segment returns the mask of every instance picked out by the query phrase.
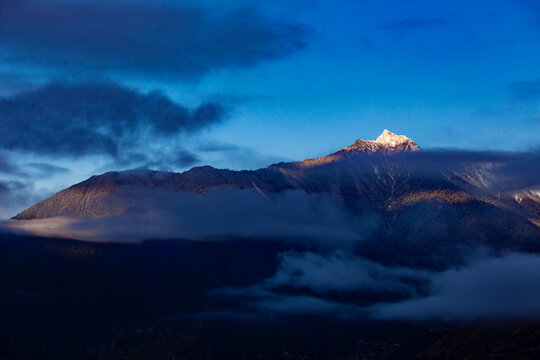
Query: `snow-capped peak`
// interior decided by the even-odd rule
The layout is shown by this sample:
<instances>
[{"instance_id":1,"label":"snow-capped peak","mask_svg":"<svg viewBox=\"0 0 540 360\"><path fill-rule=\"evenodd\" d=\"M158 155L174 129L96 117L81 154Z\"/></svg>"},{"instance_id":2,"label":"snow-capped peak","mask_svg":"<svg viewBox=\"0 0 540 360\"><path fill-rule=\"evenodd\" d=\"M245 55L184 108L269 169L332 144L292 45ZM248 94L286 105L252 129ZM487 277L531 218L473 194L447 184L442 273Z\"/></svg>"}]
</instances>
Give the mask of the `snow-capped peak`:
<instances>
[{"instance_id":1,"label":"snow-capped peak","mask_svg":"<svg viewBox=\"0 0 540 360\"><path fill-rule=\"evenodd\" d=\"M383 145L395 147L397 145L407 142L412 141L412 140L403 135L398 135L389 131L385 129L383 132L375 141L376 142Z\"/></svg>"},{"instance_id":2,"label":"snow-capped peak","mask_svg":"<svg viewBox=\"0 0 540 360\"><path fill-rule=\"evenodd\" d=\"M385 129L379 137L375 140L364 140L358 139L354 144L343 149L346 151L364 152L368 153L379 152L387 153L391 152L408 151L416 151L421 150L413 140L403 135L398 135Z\"/></svg>"}]
</instances>

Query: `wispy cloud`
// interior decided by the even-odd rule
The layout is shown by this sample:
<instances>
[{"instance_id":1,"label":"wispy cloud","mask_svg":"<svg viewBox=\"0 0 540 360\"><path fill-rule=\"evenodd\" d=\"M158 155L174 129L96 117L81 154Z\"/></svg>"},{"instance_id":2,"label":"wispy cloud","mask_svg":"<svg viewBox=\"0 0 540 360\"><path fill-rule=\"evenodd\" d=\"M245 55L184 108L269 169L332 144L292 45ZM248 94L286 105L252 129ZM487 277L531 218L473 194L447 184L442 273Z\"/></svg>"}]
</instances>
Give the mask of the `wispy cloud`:
<instances>
[{"instance_id":1,"label":"wispy cloud","mask_svg":"<svg viewBox=\"0 0 540 360\"><path fill-rule=\"evenodd\" d=\"M65 167L55 165L41 162L32 162L27 164L26 163L26 167L30 169L33 173L33 175L41 178L50 176L58 174L66 174L71 172L71 170Z\"/></svg>"},{"instance_id":2,"label":"wispy cloud","mask_svg":"<svg viewBox=\"0 0 540 360\"><path fill-rule=\"evenodd\" d=\"M36 194L32 181L8 180L0 179L0 219L5 219L13 216L13 210L18 209L22 206L28 206L41 199Z\"/></svg>"},{"instance_id":3,"label":"wispy cloud","mask_svg":"<svg viewBox=\"0 0 540 360\"><path fill-rule=\"evenodd\" d=\"M0 174L3 175L7 174L8 175L25 175L25 174L21 168L11 160L11 157L3 153L0 153Z\"/></svg>"}]
</instances>

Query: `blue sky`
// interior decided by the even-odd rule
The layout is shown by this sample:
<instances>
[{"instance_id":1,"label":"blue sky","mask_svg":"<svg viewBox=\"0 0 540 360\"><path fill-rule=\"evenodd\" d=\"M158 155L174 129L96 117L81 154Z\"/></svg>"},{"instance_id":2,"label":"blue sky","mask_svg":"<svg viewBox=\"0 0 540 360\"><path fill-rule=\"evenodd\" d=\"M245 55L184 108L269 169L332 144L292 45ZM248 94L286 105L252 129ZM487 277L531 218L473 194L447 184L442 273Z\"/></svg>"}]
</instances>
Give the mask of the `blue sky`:
<instances>
[{"instance_id":1,"label":"blue sky","mask_svg":"<svg viewBox=\"0 0 540 360\"><path fill-rule=\"evenodd\" d=\"M515 83L540 80L538 22L530 8L522 4L499 1L479 2L464 1L389 2L374 1L370 2L354 2L336 7L323 1L303 19L314 27L313 41L308 48L280 61L241 74L237 72L216 74L203 82L204 89L214 89L218 86L232 87L263 98L244 105L235 119L215 133L228 138L237 138L241 144L284 156L290 155L296 158L328 152L351 142L358 137L374 138L384 128L408 135L424 147L492 148L510 150L520 150L536 146L539 124L537 103L517 100L512 90Z\"/></svg>"},{"instance_id":2,"label":"blue sky","mask_svg":"<svg viewBox=\"0 0 540 360\"><path fill-rule=\"evenodd\" d=\"M423 148L493 149L511 151L526 151L540 147L540 3L532 0L406 1L389 0L337 1L231 1L220 5L207 1L7 1L0 5L0 165L0 191L4 191L3 214L10 214L57 190L96 173L139 167L178 171L202 164L233 168L258 168L280 160L295 160L327 154L354 142L357 138L374 139L385 129L411 137ZM113 96L96 100L96 82ZM126 109L126 103L141 101L147 105ZM197 110L218 109L211 113ZM60 103L62 111L51 105Z\"/></svg>"},{"instance_id":3,"label":"blue sky","mask_svg":"<svg viewBox=\"0 0 540 360\"><path fill-rule=\"evenodd\" d=\"M239 99L227 123L213 130L210 135L214 139L252 148L268 155L294 159L323 154L346 145L360 137L374 138L385 128L408 135L424 147L454 147L472 149L524 150L538 146L537 134L539 129L538 99L524 99L517 96L515 87L521 85L534 89L540 87L540 33L540 16L538 9L525 1L368 1L334 2L318 1L313 5L300 6L276 5L270 10L291 21L307 25L310 30L305 48L279 60L263 63L252 68L226 69L209 73L199 81L182 84L161 84L161 88L177 100L224 95Z\"/></svg>"}]
</instances>

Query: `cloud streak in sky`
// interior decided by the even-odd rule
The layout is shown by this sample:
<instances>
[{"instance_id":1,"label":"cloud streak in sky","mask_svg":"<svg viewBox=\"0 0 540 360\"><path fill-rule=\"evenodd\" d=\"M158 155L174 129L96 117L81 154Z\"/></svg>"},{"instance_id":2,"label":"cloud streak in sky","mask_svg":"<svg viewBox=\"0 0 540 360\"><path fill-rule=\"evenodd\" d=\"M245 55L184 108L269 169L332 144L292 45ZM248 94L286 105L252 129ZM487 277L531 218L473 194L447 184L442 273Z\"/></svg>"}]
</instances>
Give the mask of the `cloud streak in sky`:
<instances>
[{"instance_id":1,"label":"cloud streak in sky","mask_svg":"<svg viewBox=\"0 0 540 360\"><path fill-rule=\"evenodd\" d=\"M147 145L139 142L147 135L146 142L154 141L184 133L191 133L222 121L226 111L222 105L214 103L204 103L193 109L189 109L172 101L160 92L142 93L135 90L111 83L89 83L74 85L68 85L56 83L44 86L36 90L0 99L0 147L4 149L48 155L80 156L106 154L116 158L122 157L136 148Z\"/></svg>"},{"instance_id":2,"label":"cloud streak in sky","mask_svg":"<svg viewBox=\"0 0 540 360\"><path fill-rule=\"evenodd\" d=\"M283 57L306 46L307 29L301 26L266 17L253 8L225 11L184 4L133 2L99 2L21 1L5 0L0 7L0 30L1 48L6 55L3 59L8 64L48 70L54 73L64 73L71 77L81 75L118 73L167 78L197 78L215 69L246 67L255 65L266 60Z\"/></svg>"}]
</instances>

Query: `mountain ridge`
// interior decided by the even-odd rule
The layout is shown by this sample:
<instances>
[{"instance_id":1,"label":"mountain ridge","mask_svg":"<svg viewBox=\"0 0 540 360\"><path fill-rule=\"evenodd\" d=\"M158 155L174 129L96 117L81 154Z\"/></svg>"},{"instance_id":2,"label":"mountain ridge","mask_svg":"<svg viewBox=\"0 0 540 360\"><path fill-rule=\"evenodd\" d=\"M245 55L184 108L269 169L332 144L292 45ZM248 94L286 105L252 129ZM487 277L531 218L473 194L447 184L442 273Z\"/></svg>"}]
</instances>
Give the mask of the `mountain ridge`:
<instances>
[{"instance_id":1,"label":"mountain ridge","mask_svg":"<svg viewBox=\"0 0 540 360\"><path fill-rule=\"evenodd\" d=\"M121 216L129 213L151 211L138 201L136 196L126 195L126 189L134 189L151 197L154 192L167 192L173 194L188 193L199 195L219 190L237 191L248 190L265 197L290 191L298 191L308 194L328 194L340 206L353 213L375 212L391 219L424 203L436 203L473 214L467 221L472 221L490 211L496 211L501 216L522 218L522 227L537 226L540 222L540 197L530 192L501 194L490 192L483 173L494 166L480 166L473 169L446 170L422 163L424 153L414 141L402 135L397 135L386 130L375 140L358 140L353 144L323 157L294 162L273 164L265 168L238 171L201 166L179 173L148 170L133 170L121 172L110 172L94 176L57 193L16 215L13 219L18 220L42 219L60 216L84 216L88 217Z\"/></svg>"},{"instance_id":2,"label":"mountain ridge","mask_svg":"<svg viewBox=\"0 0 540 360\"><path fill-rule=\"evenodd\" d=\"M117 186L131 186L154 187L166 184L172 186L175 191L187 191L199 194L223 186L239 189L255 188L259 191L263 189L270 192L276 192L301 188L291 180L296 176L291 175L290 167L309 167L327 165L341 160L346 157L362 154L394 154L401 151L415 151L420 149L413 141L402 135L397 135L385 130L376 140L363 140L359 139L353 144L323 157L294 162L273 164L265 168L254 170L240 170L218 169L208 165L194 167L181 173L150 170L111 171L100 175L95 175L84 181L74 185L36 204L13 217L13 219L28 219L52 217L42 211L42 207L61 207L55 216L104 216L118 213L114 211L110 214L100 212L95 214L88 210L87 201L82 199L78 210L72 210L70 204L59 204L58 194L72 191L73 201L81 200L89 188L97 189L94 195L99 198Z\"/></svg>"},{"instance_id":3,"label":"mountain ridge","mask_svg":"<svg viewBox=\"0 0 540 360\"><path fill-rule=\"evenodd\" d=\"M311 159L306 159L302 161L294 162L302 166L316 166L339 160L352 155L365 154L372 154L376 153L385 154L393 154L405 151L421 151L421 148L412 140L403 135L398 135L385 129L379 137L375 140L367 140L357 139L353 144L343 148L331 154L317 158Z\"/></svg>"}]
</instances>

